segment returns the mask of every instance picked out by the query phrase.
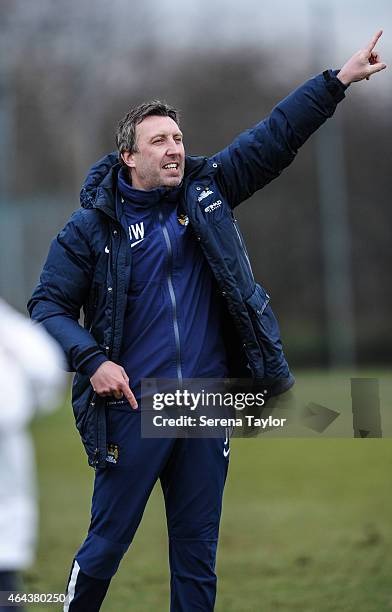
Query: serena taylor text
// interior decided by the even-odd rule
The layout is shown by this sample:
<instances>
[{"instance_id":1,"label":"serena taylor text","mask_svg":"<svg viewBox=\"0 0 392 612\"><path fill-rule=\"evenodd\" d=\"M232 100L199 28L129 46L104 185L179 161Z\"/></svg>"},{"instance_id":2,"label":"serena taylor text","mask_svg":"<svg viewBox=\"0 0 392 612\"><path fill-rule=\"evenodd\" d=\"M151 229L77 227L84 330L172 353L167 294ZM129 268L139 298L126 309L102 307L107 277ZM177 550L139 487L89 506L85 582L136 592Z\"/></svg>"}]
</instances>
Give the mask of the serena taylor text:
<instances>
[{"instance_id":1,"label":"serena taylor text","mask_svg":"<svg viewBox=\"0 0 392 612\"><path fill-rule=\"evenodd\" d=\"M182 415L176 418L169 418L162 415L155 415L153 418L153 425L157 427L239 427L246 426L259 427L263 429L273 427L283 427L287 419L285 418L273 418L271 415L267 418L258 418L253 415L244 415L240 417L232 418L209 418L204 415L196 417Z\"/></svg>"}]
</instances>

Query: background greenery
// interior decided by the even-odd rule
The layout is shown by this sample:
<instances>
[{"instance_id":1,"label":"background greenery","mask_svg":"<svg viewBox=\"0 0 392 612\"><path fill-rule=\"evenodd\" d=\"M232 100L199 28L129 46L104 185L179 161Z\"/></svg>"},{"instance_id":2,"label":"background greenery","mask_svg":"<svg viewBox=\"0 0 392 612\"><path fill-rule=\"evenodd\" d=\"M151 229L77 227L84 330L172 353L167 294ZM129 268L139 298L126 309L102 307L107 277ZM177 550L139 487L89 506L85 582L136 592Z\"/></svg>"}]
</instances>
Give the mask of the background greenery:
<instances>
[{"instance_id":1,"label":"background greenery","mask_svg":"<svg viewBox=\"0 0 392 612\"><path fill-rule=\"evenodd\" d=\"M349 439L352 432L347 417L350 413L350 372L333 373L301 372L297 374L296 398L298 402L315 401L343 413L341 430L330 428L333 434L347 437L333 438L302 430L302 438L281 439L267 433L255 439L232 440L231 464L225 494L218 560L218 585L217 612L269 611L334 612L379 612L392 609L391 508L391 471L392 445L390 439ZM73 423L71 410L68 404L52 415L35 421L33 432L36 443L41 499L41 535L36 565L25 575L27 592L63 592L71 561L87 530L93 471L88 467ZM167 610L169 598L166 530L161 492L158 486L152 495L136 538L113 581L103 608L104 612ZM392 373L372 371L358 374L377 376L380 382L384 436L391 436ZM50 606L33 605L30 610L48 610Z\"/></svg>"}]
</instances>

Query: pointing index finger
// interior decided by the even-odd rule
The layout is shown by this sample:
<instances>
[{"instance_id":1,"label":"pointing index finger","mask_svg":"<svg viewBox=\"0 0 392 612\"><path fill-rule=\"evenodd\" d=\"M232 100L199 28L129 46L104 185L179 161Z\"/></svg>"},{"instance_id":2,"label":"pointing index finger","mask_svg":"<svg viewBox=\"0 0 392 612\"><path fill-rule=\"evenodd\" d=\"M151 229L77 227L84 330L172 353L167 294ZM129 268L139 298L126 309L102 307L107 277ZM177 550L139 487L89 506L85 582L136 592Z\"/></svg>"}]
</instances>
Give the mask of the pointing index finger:
<instances>
[{"instance_id":1,"label":"pointing index finger","mask_svg":"<svg viewBox=\"0 0 392 612\"><path fill-rule=\"evenodd\" d=\"M373 37L368 46L367 49L368 52L371 53L377 43L383 32L383 30L379 30Z\"/></svg>"},{"instance_id":2,"label":"pointing index finger","mask_svg":"<svg viewBox=\"0 0 392 612\"><path fill-rule=\"evenodd\" d=\"M124 382L121 387L124 394L126 398L130 404L133 409L137 409L138 405L136 400L128 384Z\"/></svg>"}]
</instances>

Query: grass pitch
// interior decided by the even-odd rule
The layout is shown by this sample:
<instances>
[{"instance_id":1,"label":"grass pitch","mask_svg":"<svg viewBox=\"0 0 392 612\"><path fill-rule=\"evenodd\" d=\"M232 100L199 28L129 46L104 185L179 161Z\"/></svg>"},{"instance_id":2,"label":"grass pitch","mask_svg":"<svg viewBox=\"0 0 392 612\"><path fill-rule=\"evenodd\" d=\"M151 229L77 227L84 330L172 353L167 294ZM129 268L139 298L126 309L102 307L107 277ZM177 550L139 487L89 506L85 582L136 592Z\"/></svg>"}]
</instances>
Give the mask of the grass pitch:
<instances>
[{"instance_id":1,"label":"grass pitch","mask_svg":"<svg viewBox=\"0 0 392 612\"><path fill-rule=\"evenodd\" d=\"M356 376L374 376L380 379L383 433L384 439L353 439L350 398L350 372L331 373L297 372L296 398L298 403L316 402L342 414L323 435L304 429L295 431L296 437L283 438L273 433L266 433L256 439L233 439L228 480L225 493L217 567L218 589L216 612L278 612L283 611L320 612L380 612L392 610L392 522L392 443L391 438L392 372L358 372ZM37 448L41 518L39 546L36 563L25 575L25 592L63 593L73 555L86 535L93 478L73 423L71 408L67 404L59 411L34 423L33 432ZM169 610L169 578L164 508L159 485L153 492L137 535L113 580L102 610L106 612L148 612ZM36 604L27 609L35 612L62 608Z\"/></svg>"}]
</instances>

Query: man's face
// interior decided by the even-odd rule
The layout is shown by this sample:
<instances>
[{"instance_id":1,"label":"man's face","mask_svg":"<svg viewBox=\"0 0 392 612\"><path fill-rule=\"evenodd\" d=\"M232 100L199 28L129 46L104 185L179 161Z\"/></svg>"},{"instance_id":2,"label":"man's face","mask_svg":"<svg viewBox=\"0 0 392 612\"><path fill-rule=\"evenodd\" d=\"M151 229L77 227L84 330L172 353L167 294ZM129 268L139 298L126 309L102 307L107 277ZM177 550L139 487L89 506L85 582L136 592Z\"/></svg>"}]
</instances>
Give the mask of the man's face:
<instances>
[{"instance_id":1,"label":"man's face","mask_svg":"<svg viewBox=\"0 0 392 612\"><path fill-rule=\"evenodd\" d=\"M177 187L181 182L184 174L185 156L182 133L174 120L165 116L149 116L136 126L136 141L137 151L132 153L124 152L123 157L124 161L130 169L133 187L143 190L149 190L159 187Z\"/></svg>"}]
</instances>

